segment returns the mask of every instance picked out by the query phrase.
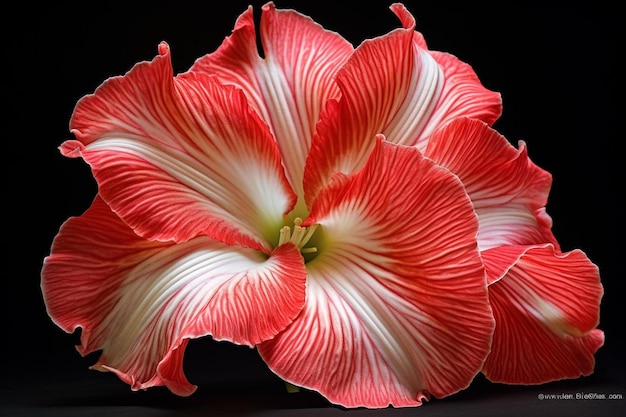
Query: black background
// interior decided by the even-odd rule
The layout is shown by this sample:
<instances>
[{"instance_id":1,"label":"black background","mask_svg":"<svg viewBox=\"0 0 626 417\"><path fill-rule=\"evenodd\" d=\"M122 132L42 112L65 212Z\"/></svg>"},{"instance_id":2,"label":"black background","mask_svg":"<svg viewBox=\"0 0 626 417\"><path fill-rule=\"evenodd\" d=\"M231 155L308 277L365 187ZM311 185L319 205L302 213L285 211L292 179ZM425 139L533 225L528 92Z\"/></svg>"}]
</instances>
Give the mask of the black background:
<instances>
[{"instance_id":1,"label":"black background","mask_svg":"<svg viewBox=\"0 0 626 417\"><path fill-rule=\"evenodd\" d=\"M90 205L97 189L84 162L62 157L56 148L69 137L68 123L76 101L109 77L127 72L136 62L153 58L162 39L170 44L175 72L184 72L198 57L216 49L249 3L259 12L262 2L232 0L220 2L147 2L17 3L2 12L2 136L4 145L2 175L3 238L1 288L2 300L0 410L10 415L155 415L409 415L440 416L461 413L465 415L616 415L626 409L626 400L537 400L537 394L626 394L623 333L623 216L624 166L618 146L616 106L618 34L618 7L595 1L511 5L507 2L465 2L455 6L446 2L406 1L406 5L413 14L431 49L448 51L472 65L485 86L502 94L504 110L495 127L511 141L526 140L531 158L554 176L548 211L554 221L553 230L565 251L580 247L599 266L605 290L599 327L606 331L606 345L598 351L596 372L592 376L530 388L489 384L479 376L469 389L445 399L432 401L417 409L355 410L346 411L307 391L288 395L279 380L269 372L253 350L201 339L190 343L185 363L188 378L200 387L193 396L180 399L161 387L135 393L113 375L88 370L96 356L80 357L73 347L78 336L65 334L48 320L39 287L41 264L60 225L70 216L79 215ZM386 1L355 3L275 0L277 8L296 8L327 28L338 32L355 45L399 26Z\"/></svg>"}]
</instances>

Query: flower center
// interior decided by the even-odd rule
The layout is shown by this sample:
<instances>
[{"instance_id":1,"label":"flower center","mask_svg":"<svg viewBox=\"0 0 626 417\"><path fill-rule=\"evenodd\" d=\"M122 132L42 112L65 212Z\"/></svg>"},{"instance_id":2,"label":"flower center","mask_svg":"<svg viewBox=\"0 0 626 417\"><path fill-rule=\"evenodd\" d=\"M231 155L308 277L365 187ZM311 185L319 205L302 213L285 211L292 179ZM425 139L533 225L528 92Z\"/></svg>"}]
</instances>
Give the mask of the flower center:
<instances>
[{"instance_id":1,"label":"flower center","mask_svg":"<svg viewBox=\"0 0 626 417\"><path fill-rule=\"evenodd\" d=\"M294 221L293 231L289 226L285 226L280 229L279 241L278 244L279 246L288 242L293 243L300 250L302 254L309 254L317 252L317 247L305 247L317 229L318 225L316 224L306 227L301 226L302 222L302 218L296 217Z\"/></svg>"}]
</instances>

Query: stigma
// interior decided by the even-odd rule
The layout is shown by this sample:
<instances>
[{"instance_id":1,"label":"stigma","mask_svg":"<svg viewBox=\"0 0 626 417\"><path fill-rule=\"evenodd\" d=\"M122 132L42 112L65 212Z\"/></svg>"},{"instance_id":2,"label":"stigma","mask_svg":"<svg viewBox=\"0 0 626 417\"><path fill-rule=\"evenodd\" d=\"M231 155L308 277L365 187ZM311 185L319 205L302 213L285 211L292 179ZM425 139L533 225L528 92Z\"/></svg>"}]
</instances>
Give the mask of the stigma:
<instances>
[{"instance_id":1,"label":"stigma","mask_svg":"<svg viewBox=\"0 0 626 417\"><path fill-rule=\"evenodd\" d=\"M316 224L306 227L301 226L302 222L301 218L297 217L294 220L293 232L289 226L285 226L280 229L279 241L278 244L279 246L288 242L293 243L303 254L308 253L313 253L317 252L317 247L305 247L317 229L318 225Z\"/></svg>"}]
</instances>

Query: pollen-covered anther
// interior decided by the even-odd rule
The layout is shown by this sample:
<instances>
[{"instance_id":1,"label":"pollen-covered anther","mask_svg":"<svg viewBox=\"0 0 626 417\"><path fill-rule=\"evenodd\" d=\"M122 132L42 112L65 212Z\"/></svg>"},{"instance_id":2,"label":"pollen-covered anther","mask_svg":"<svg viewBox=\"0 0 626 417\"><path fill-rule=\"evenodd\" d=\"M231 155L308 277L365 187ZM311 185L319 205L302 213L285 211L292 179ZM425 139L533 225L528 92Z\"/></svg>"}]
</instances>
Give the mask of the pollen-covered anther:
<instances>
[{"instance_id":1,"label":"pollen-covered anther","mask_svg":"<svg viewBox=\"0 0 626 417\"><path fill-rule=\"evenodd\" d=\"M279 246L285 243L290 242L299 248L302 253L312 253L317 252L317 247L312 247L306 248L304 247L312 237L318 225L316 224L306 227L301 226L302 222L302 218L295 218L294 221L293 233L289 226L284 226L280 229L279 242Z\"/></svg>"}]
</instances>

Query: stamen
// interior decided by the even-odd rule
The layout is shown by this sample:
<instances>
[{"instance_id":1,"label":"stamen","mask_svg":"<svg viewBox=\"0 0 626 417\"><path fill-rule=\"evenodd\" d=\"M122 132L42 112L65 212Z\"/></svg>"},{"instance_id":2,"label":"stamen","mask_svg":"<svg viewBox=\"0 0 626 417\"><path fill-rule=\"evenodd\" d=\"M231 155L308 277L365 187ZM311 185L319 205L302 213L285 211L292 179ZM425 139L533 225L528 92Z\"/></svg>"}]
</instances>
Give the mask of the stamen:
<instances>
[{"instance_id":1,"label":"stamen","mask_svg":"<svg viewBox=\"0 0 626 417\"><path fill-rule=\"evenodd\" d=\"M293 233L289 226L283 226L280 230L278 246L285 243L290 242L300 249L301 253L313 253L317 252L317 247L304 248L304 247L312 237L318 227L317 223L308 227L302 227L302 218L295 218L294 221Z\"/></svg>"},{"instance_id":2,"label":"stamen","mask_svg":"<svg viewBox=\"0 0 626 417\"><path fill-rule=\"evenodd\" d=\"M291 237L290 241L296 245L296 246L301 247L299 244L303 237L306 232L306 228L299 226L297 222L294 222L295 224L293 233ZM298 220L300 219L295 219Z\"/></svg>"},{"instance_id":3,"label":"stamen","mask_svg":"<svg viewBox=\"0 0 626 417\"><path fill-rule=\"evenodd\" d=\"M308 242L311 238L315 232L318 226L318 224L314 224L307 228L307 232L306 234L302 239L299 246L302 249ZM315 248L311 248L313 249L318 250Z\"/></svg>"},{"instance_id":4,"label":"stamen","mask_svg":"<svg viewBox=\"0 0 626 417\"><path fill-rule=\"evenodd\" d=\"M290 228L287 226L285 226L280 229L279 242L278 244L279 246L289 241L290 239Z\"/></svg>"}]
</instances>

